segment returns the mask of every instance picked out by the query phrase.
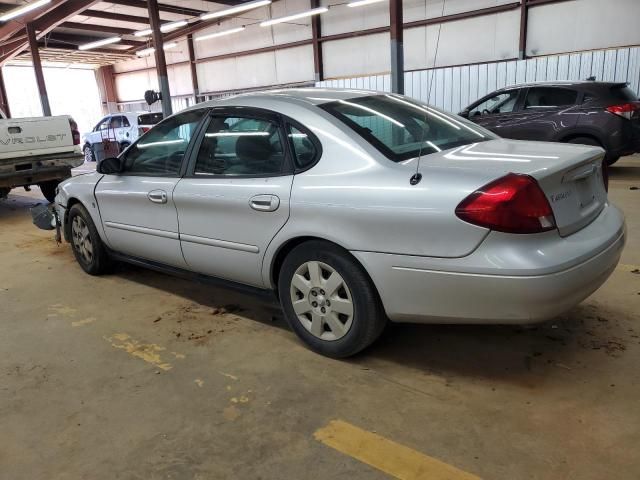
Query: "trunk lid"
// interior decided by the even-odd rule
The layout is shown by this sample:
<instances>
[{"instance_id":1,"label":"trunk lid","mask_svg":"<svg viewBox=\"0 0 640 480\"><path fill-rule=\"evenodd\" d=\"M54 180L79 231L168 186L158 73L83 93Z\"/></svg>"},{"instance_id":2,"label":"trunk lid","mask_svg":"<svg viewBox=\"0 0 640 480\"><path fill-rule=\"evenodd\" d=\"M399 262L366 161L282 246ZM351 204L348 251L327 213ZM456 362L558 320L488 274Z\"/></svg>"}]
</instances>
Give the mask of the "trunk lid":
<instances>
[{"instance_id":1,"label":"trunk lid","mask_svg":"<svg viewBox=\"0 0 640 480\"><path fill-rule=\"evenodd\" d=\"M518 141L500 139L472 144L424 157L423 161L425 165L448 168L481 170L484 178L496 179L509 173L527 174L536 179L550 203L561 236L567 236L585 227L598 216L607 201L607 193L604 186L602 167L604 152L601 148L568 144L542 142Z\"/></svg>"},{"instance_id":2,"label":"trunk lid","mask_svg":"<svg viewBox=\"0 0 640 480\"><path fill-rule=\"evenodd\" d=\"M75 150L74 142L70 124L70 116L56 116L54 117L44 117L22 118L0 120L0 159L67 152Z\"/></svg>"}]
</instances>

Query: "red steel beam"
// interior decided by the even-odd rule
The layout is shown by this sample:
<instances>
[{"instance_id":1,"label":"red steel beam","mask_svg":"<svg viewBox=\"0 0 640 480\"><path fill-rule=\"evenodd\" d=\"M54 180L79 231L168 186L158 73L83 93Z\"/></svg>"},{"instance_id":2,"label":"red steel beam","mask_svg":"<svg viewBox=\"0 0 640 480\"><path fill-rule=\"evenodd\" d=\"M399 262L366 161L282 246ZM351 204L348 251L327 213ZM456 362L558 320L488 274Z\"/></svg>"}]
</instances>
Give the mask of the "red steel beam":
<instances>
[{"instance_id":1,"label":"red steel beam","mask_svg":"<svg viewBox=\"0 0 640 480\"><path fill-rule=\"evenodd\" d=\"M50 105L43 73L35 27L33 23L28 23L26 26L30 50L37 86L39 93L43 116L52 116Z\"/></svg>"}]
</instances>

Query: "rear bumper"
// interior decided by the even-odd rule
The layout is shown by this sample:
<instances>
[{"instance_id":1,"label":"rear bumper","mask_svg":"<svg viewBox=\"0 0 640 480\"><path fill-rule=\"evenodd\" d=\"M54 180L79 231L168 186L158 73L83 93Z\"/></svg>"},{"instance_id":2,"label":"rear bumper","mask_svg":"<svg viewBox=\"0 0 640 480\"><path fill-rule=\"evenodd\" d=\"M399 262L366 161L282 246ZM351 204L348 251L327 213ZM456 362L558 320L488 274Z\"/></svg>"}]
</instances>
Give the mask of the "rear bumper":
<instances>
[{"instance_id":1,"label":"rear bumper","mask_svg":"<svg viewBox=\"0 0 640 480\"><path fill-rule=\"evenodd\" d=\"M74 152L73 153L44 155L32 157L27 157L11 159L5 159L0 161L0 187L6 187L11 188L32 185L42 182L53 180L61 180L71 176L71 169L84 164L84 158L82 154Z\"/></svg>"},{"instance_id":2,"label":"rear bumper","mask_svg":"<svg viewBox=\"0 0 640 480\"><path fill-rule=\"evenodd\" d=\"M614 270L619 260L625 241L626 232L623 215L615 206L607 205L599 217L588 226L572 235L562 238L556 232L517 236L492 232L478 249L466 257L454 259L429 258L366 252L352 252L364 265L377 287L387 314L391 320L399 322L428 323L487 323L510 324L531 323L550 319L569 310L599 288Z\"/></svg>"}]
</instances>

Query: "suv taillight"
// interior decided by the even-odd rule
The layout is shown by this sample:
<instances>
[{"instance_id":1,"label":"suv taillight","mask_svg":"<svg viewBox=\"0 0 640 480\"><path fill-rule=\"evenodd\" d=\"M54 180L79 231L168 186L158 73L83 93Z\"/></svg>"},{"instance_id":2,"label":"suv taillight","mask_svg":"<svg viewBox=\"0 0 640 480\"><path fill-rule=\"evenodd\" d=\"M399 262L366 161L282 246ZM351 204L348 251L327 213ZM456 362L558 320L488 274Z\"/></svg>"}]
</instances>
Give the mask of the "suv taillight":
<instances>
[{"instance_id":1,"label":"suv taillight","mask_svg":"<svg viewBox=\"0 0 640 480\"><path fill-rule=\"evenodd\" d=\"M462 201L455 210L456 215L462 220L486 228L502 232L523 234L536 233L552 230L556 228L556 222L548 200L535 179L527 175L510 173L478 189Z\"/></svg>"},{"instance_id":2,"label":"suv taillight","mask_svg":"<svg viewBox=\"0 0 640 480\"><path fill-rule=\"evenodd\" d=\"M631 102L629 103L615 105L605 108L608 112L622 117L627 119L631 119L634 113L635 112L640 110L640 102Z\"/></svg>"},{"instance_id":3,"label":"suv taillight","mask_svg":"<svg viewBox=\"0 0 640 480\"><path fill-rule=\"evenodd\" d=\"M73 139L73 144L78 146L81 142L80 133L78 129L77 123L71 118L70 117L69 122L71 131Z\"/></svg>"}]
</instances>

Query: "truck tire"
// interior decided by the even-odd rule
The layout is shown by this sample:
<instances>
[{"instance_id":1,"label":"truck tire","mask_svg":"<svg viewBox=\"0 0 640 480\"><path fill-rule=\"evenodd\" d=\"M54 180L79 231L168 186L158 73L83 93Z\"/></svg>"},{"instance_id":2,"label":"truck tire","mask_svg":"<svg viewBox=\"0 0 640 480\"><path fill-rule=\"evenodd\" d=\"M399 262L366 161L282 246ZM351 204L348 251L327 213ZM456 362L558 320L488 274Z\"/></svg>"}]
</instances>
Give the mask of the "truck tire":
<instances>
[{"instance_id":1,"label":"truck tire","mask_svg":"<svg viewBox=\"0 0 640 480\"><path fill-rule=\"evenodd\" d=\"M0 200L5 199L8 195L11 189L9 188L0 188Z\"/></svg>"},{"instance_id":2,"label":"truck tire","mask_svg":"<svg viewBox=\"0 0 640 480\"><path fill-rule=\"evenodd\" d=\"M43 195L50 203L54 203L56 194L56 189L60 182L59 180L50 180L52 181L43 182L38 185Z\"/></svg>"}]
</instances>

